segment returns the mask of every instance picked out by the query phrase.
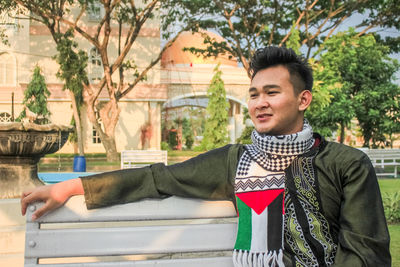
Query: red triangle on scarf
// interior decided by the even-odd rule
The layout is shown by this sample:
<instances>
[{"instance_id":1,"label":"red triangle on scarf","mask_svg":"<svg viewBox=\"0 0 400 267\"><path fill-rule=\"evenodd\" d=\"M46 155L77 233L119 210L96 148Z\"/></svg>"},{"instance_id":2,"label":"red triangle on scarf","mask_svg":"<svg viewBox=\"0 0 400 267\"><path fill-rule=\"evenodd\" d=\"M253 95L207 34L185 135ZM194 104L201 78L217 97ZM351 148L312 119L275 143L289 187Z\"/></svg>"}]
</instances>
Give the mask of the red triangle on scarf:
<instances>
[{"instance_id":1,"label":"red triangle on scarf","mask_svg":"<svg viewBox=\"0 0 400 267\"><path fill-rule=\"evenodd\" d=\"M271 203L283 192L284 192L284 189L270 189L272 190L256 191L250 192L236 193L236 196L240 199L248 206L252 209L259 215L264 211L267 206Z\"/></svg>"}]
</instances>

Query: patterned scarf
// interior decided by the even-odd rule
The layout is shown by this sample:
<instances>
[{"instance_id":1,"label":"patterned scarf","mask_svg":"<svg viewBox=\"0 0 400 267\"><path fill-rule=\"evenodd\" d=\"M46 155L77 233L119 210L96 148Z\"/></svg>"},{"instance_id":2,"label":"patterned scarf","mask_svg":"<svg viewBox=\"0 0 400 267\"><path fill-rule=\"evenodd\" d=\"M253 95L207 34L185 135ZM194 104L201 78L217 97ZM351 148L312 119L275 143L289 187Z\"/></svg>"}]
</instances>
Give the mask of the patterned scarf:
<instances>
[{"instance_id":1,"label":"patterned scarf","mask_svg":"<svg viewBox=\"0 0 400 267\"><path fill-rule=\"evenodd\" d=\"M314 145L314 139L311 127L305 119L302 131L291 135L274 136L264 135L253 131L252 136L253 144L245 146L245 151L239 161L235 182L235 190L239 217L238 232L233 257L234 265L238 267L251 266L265 267L270 266L283 266L283 235L285 175L284 171L297 156L306 152Z\"/></svg>"}]
</instances>

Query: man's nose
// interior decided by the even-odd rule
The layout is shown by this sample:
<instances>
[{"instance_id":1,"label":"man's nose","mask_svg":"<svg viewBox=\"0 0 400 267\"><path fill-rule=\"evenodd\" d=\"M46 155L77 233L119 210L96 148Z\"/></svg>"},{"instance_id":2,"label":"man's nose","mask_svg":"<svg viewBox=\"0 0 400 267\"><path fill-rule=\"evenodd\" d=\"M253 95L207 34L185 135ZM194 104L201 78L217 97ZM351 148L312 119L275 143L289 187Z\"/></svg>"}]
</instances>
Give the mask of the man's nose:
<instances>
[{"instance_id":1,"label":"man's nose","mask_svg":"<svg viewBox=\"0 0 400 267\"><path fill-rule=\"evenodd\" d=\"M269 103L268 98L266 95L262 94L257 98L256 107L256 108L260 109L269 107Z\"/></svg>"}]
</instances>

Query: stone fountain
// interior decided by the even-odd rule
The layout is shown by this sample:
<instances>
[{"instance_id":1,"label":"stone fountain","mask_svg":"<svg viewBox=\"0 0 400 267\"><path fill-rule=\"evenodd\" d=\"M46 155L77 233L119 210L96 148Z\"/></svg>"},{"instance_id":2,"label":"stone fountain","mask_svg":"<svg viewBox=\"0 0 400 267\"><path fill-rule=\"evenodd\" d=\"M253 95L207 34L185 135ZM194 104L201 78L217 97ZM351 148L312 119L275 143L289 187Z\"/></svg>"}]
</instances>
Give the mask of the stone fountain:
<instances>
[{"instance_id":1,"label":"stone fountain","mask_svg":"<svg viewBox=\"0 0 400 267\"><path fill-rule=\"evenodd\" d=\"M41 125L31 123L7 122L5 123L0 123L0 199L5 198L16 198L21 196L23 190L43 184L37 174L37 164L41 158L46 154L54 153L60 149L67 141L69 133L73 131L73 127L53 124Z\"/></svg>"}]
</instances>

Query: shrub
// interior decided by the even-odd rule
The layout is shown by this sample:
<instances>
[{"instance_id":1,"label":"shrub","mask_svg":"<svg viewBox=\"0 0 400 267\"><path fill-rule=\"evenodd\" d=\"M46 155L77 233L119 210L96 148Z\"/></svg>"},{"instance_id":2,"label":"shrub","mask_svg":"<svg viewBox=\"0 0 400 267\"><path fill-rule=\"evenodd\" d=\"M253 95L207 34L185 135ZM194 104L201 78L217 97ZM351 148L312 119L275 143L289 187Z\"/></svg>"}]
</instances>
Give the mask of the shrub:
<instances>
[{"instance_id":1,"label":"shrub","mask_svg":"<svg viewBox=\"0 0 400 267\"><path fill-rule=\"evenodd\" d=\"M251 144L252 142L251 138L251 134L254 128L253 126L246 126L246 127L243 131L241 135L236 141L237 143L244 144Z\"/></svg>"},{"instance_id":2,"label":"shrub","mask_svg":"<svg viewBox=\"0 0 400 267\"><path fill-rule=\"evenodd\" d=\"M383 203L385 215L386 218L388 223L396 223L400 222L400 196L399 192L396 192L391 194L387 193L383 193Z\"/></svg>"},{"instance_id":3,"label":"shrub","mask_svg":"<svg viewBox=\"0 0 400 267\"><path fill-rule=\"evenodd\" d=\"M178 144L178 139L177 130L175 129L171 129L168 134L168 143L170 148L172 149L176 149L176 148Z\"/></svg>"},{"instance_id":4,"label":"shrub","mask_svg":"<svg viewBox=\"0 0 400 267\"><path fill-rule=\"evenodd\" d=\"M164 141L162 142L161 143L161 150L165 150L170 151L171 149L168 143Z\"/></svg>"},{"instance_id":5,"label":"shrub","mask_svg":"<svg viewBox=\"0 0 400 267\"><path fill-rule=\"evenodd\" d=\"M189 148L189 151L192 147L194 142L194 139L192 135L188 135L186 136L186 140L185 144L188 150Z\"/></svg>"}]
</instances>

